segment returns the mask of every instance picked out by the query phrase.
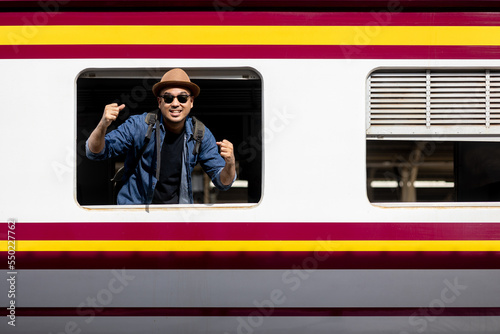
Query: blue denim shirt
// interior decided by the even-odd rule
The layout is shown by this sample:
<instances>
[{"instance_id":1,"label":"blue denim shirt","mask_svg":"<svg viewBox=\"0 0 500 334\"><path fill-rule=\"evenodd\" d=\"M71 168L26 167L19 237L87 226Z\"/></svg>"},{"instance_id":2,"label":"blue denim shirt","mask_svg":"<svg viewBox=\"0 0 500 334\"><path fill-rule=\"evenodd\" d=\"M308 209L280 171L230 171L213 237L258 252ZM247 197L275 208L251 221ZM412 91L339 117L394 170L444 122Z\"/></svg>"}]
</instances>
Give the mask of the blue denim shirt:
<instances>
[{"instance_id":1,"label":"blue denim shirt","mask_svg":"<svg viewBox=\"0 0 500 334\"><path fill-rule=\"evenodd\" d=\"M195 142L193 135L193 124L192 117L187 117L185 125L184 148L182 158L181 182L179 192L179 204L193 203L193 198L191 178L191 174L195 166L199 162L203 169L209 176L216 187L221 190L228 190L232 185L223 185L220 180L220 173L225 165L225 161L219 154L215 138L206 126L199 155L194 155L193 150ZM139 153L144 143L145 136L148 126L145 121L147 113L140 115L131 116L115 130L105 135L105 148L97 154L90 151L87 139L86 148L86 156L92 160L104 160L126 153L125 166L125 174L135 160L135 156ZM156 166L156 136L154 131L137 167L118 193L117 204L151 204L157 180L155 176ZM165 135L165 129L162 122L160 126L162 145Z\"/></svg>"}]
</instances>

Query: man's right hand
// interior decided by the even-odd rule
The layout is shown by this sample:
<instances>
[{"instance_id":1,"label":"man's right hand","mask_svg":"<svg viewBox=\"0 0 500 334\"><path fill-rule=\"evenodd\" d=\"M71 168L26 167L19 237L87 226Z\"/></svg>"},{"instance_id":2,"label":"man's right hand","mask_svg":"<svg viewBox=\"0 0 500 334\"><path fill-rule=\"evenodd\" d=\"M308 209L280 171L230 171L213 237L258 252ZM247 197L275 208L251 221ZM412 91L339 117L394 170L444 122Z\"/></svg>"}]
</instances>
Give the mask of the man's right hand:
<instances>
[{"instance_id":1,"label":"man's right hand","mask_svg":"<svg viewBox=\"0 0 500 334\"><path fill-rule=\"evenodd\" d=\"M97 126L91 134L88 140L88 146L91 152L95 153L99 153L104 149L105 145L105 137L106 131L110 124L118 118L119 112L125 108L125 104L118 105L117 103L113 103L105 106L104 112L101 120Z\"/></svg>"},{"instance_id":2,"label":"man's right hand","mask_svg":"<svg viewBox=\"0 0 500 334\"><path fill-rule=\"evenodd\" d=\"M100 124L106 128L108 128L111 124L112 122L116 120L119 114L119 112L125 108L125 104L121 104L119 107L117 103L113 103L105 106L104 112Z\"/></svg>"}]
</instances>

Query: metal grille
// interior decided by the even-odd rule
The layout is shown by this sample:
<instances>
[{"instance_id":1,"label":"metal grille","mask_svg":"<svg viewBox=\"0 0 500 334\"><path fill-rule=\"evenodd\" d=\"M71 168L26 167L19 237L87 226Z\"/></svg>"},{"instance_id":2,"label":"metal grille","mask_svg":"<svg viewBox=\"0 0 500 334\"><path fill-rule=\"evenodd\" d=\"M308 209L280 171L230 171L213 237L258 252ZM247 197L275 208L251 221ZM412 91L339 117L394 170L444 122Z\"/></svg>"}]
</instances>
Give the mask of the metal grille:
<instances>
[{"instance_id":1,"label":"metal grille","mask_svg":"<svg viewBox=\"0 0 500 334\"><path fill-rule=\"evenodd\" d=\"M459 71L431 70L376 71L368 78L368 111L367 132L368 136L401 135L496 135L500 134L500 71L486 70L465 70Z\"/></svg>"}]
</instances>

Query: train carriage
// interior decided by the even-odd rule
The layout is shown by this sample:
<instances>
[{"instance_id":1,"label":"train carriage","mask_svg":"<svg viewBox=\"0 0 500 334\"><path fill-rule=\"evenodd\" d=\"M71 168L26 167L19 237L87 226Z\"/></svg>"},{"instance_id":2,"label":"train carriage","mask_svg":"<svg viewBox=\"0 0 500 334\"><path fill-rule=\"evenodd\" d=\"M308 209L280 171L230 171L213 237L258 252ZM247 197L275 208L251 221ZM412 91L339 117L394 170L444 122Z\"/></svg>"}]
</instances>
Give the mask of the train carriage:
<instances>
[{"instance_id":1,"label":"train carriage","mask_svg":"<svg viewBox=\"0 0 500 334\"><path fill-rule=\"evenodd\" d=\"M500 33L500 16L497 2L405 1L146 1L0 1L1 170L0 211L4 279L0 282L3 333L447 333L496 333L500 331L500 191ZM85 158L84 143L99 120L105 103L120 102L127 105L116 126L129 117L156 109L152 87L166 70L182 67L202 89L192 112L210 128L217 139L227 138L234 143L239 177L229 192L218 192L198 168L193 171L194 205L114 205L112 176L123 164L123 157L96 163Z\"/></svg>"}]
</instances>

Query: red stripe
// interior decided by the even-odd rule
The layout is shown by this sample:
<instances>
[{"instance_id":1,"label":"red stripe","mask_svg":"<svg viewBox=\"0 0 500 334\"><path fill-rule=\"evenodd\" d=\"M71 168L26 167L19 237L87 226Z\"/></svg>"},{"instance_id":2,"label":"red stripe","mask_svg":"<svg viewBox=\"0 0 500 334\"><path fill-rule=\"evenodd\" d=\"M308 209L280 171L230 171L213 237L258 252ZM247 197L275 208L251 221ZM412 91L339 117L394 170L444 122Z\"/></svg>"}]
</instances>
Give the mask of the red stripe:
<instances>
[{"instance_id":1,"label":"red stripe","mask_svg":"<svg viewBox=\"0 0 500 334\"><path fill-rule=\"evenodd\" d=\"M272 26L294 25L303 26L343 26L348 25L403 26L495 26L500 25L500 16L496 13L481 12L473 13L456 12L452 13L406 13L382 11L360 12L335 12L331 13L313 12L238 12L227 11L223 12L117 12L113 13L85 12L22 12L0 13L0 25L153 25L249 25Z\"/></svg>"},{"instance_id":2,"label":"red stripe","mask_svg":"<svg viewBox=\"0 0 500 334\"><path fill-rule=\"evenodd\" d=\"M170 58L201 59L255 59L496 59L500 58L500 46L363 46L314 45L316 46L294 45L277 46L273 45L212 45L208 46L200 45L12 45L0 45L0 59L76 59L99 58Z\"/></svg>"},{"instance_id":3,"label":"red stripe","mask_svg":"<svg viewBox=\"0 0 500 334\"><path fill-rule=\"evenodd\" d=\"M314 9L324 9L328 8L333 9L358 8L366 10L374 9L385 10L396 4L403 9L456 9L494 9L499 7L498 1L492 0L459 1L449 0L432 1L428 0L313 0L243 0L239 1L217 0L172 0L144 0L140 1L134 0L82 0L62 1L53 1L59 3L64 3L61 8L111 8L115 9L120 8L158 8L162 9L167 8L173 8L177 9L184 8L188 9L193 8L202 8L210 10L224 10L231 11L240 9L257 8L280 9L285 8L289 10ZM23 7L40 9L40 1L34 0L0 0L0 7Z\"/></svg>"},{"instance_id":4,"label":"red stripe","mask_svg":"<svg viewBox=\"0 0 500 334\"><path fill-rule=\"evenodd\" d=\"M113 223L29 223L21 222L16 224L16 240L500 240L500 223L312 223L213 223L175 223L171 222L159 223L134 222L126 223L119 222ZM5 241L7 230L6 222L0 234Z\"/></svg>"},{"instance_id":5,"label":"red stripe","mask_svg":"<svg viewBox=\"0 0 500 334\"><path fill-rule=\"evenodd\" d=\"M122 269L197 269L206 270L227 269L240 270L263 269L292 269L296 268L315 269L471 269L500 269L500 252L321 252L317 253L313 252L16 252L16 269ZM3 256L7 259L7 253L3 251Z\"/></svg>"},{"instance_id":6,"label":"red stripe","mask_svg":"<svg viewBox=\"0 0 500 334\"><path fill-rule=\"evenodd\" d=\"M230 308L218 307L188 308L184 307L180 308L106 308L99 309L91 308L34 308L16 307L16 316L30 316L63 317L68 316L72 317L76 316L89 317L89 315L102 316L115 316L119 317L132 316L155 316L162 317L166 316L179 317L187 316L208 317L235 317L239 316L243 317L260 315L261 316L289 316L312 317L377 317L398 316L402 317L415 316L429 316L429 308L331 308L277 308L264 305L260 308ZM432 316L450 316L454 317L471 316L500 316L500 308L496 307L483 307L471 308L461 307L455 308L448 307L440 309L437 313L433 308ZM8 316L8 309L2 307L4 316Z\"/></svg>"}]
</instances>

